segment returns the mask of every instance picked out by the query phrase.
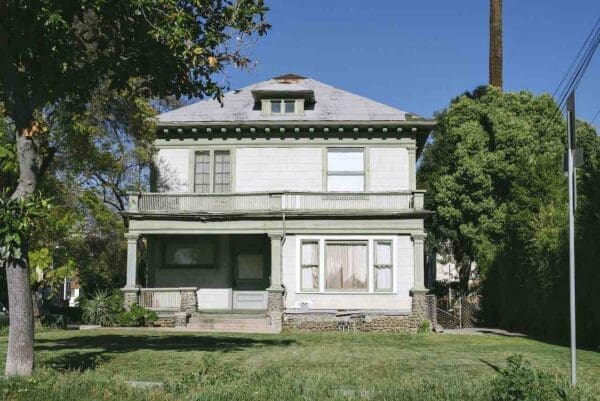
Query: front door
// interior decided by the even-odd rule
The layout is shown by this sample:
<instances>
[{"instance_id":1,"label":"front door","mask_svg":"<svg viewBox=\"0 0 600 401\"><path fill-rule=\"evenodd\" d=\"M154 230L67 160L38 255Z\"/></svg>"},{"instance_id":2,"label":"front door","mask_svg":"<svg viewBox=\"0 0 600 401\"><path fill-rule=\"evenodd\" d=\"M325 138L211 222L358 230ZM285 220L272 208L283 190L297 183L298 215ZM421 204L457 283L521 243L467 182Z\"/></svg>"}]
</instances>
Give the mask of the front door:
<instances>
[{"instance_id":1,"label":"front door","mask_svg":"<svg viewBox=\"0 0 600 401\"><path fill-rule=\"evenodd\" d=\"M233 279L233 309L266 309L267 296L266 289L268 285L268 266L267 237L255 235L251 236L236 236L233 242L233 253L232 257L234 270Z\"/></svg>"},{"instance_id":2,"label":"front door","mask_svg":"<svg viewBox=\"0 0 600 401\"><path fill-rule=\"evenodd\" d=\"M234 278L234 289L239 290L265 290L268 285L267 274L268 262L267 264L266 238L262 236L240 236L235 238L233 246Z\"/></svg>"}]
</instances>

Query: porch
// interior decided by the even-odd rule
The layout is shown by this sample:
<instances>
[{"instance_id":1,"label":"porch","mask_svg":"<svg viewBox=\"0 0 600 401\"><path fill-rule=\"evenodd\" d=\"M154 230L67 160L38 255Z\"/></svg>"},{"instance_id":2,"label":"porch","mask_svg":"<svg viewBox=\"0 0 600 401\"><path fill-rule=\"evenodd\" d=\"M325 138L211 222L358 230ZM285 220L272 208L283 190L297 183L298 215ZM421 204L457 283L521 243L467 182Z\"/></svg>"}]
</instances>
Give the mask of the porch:
<instances>
[{"instance_id":1,"label":"porch","mask_svg":"<svg viewBox=\"0 0 600 401\"><path fill-rule=\"evenodd\" d=\"M185 312L189 315L194 313L211 312L224 312L231 313L251 311L264 312L269 309L269 293L282 294L280 261L281 235L245 234L228 235L146 235L142 237L135 235L128 235L127 283L124 291L127 305L136 303L163 315ZM144 243L146 264L145 268L137 269L138 247L140 239Z\"/></svg>"}]
</instances>

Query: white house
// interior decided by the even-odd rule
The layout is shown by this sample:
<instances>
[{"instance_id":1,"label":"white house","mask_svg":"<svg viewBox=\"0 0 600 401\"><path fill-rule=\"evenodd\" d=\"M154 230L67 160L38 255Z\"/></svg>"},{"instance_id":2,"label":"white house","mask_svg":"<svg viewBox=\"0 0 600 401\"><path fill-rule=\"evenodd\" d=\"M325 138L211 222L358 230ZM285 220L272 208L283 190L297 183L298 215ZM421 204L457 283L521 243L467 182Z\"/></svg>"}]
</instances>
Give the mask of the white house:
<instances>
[{"instance_id":1,"label":"white house","mask_svg":"<svg viewBox=\"0 0 600 401\"><path fill-rule=\"evenodd\" d=\"M423 191L416 189L416 162L434 122L308 78L288 74L227 93L221 104L215 100L202 101L159 115L154 193L131 194L129 201L127 282L124 290L127 305L136 302L174 318L175 325L213 329L235 329L231 322L237 317L238 327L278 331L282 328L314 330L413 330L428 317L428 302L425 296L423 257L424 226ZM140 288L136 275L138 242L144 239L148 263L146 288Z\"/></svg>"}]
</instances>

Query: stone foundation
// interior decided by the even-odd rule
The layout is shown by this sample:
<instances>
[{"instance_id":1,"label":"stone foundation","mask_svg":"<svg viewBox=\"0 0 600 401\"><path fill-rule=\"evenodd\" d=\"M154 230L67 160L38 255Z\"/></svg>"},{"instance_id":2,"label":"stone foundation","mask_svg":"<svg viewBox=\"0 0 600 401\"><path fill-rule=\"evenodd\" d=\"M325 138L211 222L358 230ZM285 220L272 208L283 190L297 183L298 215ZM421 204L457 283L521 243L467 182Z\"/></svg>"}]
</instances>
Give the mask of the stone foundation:
<instances>
[{"instance_id":1,"label":"stone foundation","mask_svg":"<svg viewBox=\"0 0 600 401\"><path fill-rule=\"evenodd\" d=\"M318 331L339 331L362 332L416 332L421 324L422 320L409 315L387 315L365 314L358 314L347 316L338 316L332 313L304 313L294 314L286 313L283 318L283 322L282 326L284 330L317 332Z\"/></svg>"},{"instance_id":2,"label":"stone foundation","mask_svg":"<svg viewBox=\"0 0 600 401\"><path fill-rule=\"evenodd\" d=\"M185 312L192 313L197 310L197 288L190 287L190 288L180 288L181 294L181 300L180 311Z\"/></svg>"},{"instance_id":3,"label":"stone foundation","mask_svg":"<svg viewBox=\"0 0 600 401\"><path fill-rule=\"evenodd\" d=\"M188 319L189 316L187 312L176 312L174 315L174 327L187 327Z\"/></svg>"},{"instance_id":4,"label":"stone foundation","mask_svg":"<svg viewBox=\"0 0 600 401\"><path fill-rule=\"evenodd\" d=\"M438 324L435 314L435 299L424 291L413 291L412 296L412 309L410 314L403 315L385 314L379 314L375 312L365 313L358 313L347 315L340 315L333 313L319 313L315 312L299 313L287 313L283 314L282 329L293 331L339 331L362 332L417 332L423 321L430 321L432 328Z\"/></svg>"},{"instance_id":5,"label":"stone foundation","mask_svg":"<svg viewBox=\"0 0 600 401\"><path fill-rule=\"evenodd\" d=\"M284 308L284 292L280 290L268 290L267 315L271 328L277 331L281 331L282 327L283 314Z\"/></svg>"},{"instance_id":6,"label":"stone foundation","mask_svg":"<svg viewBox=\"0 0 600 401\"><path fill-rule=\"evenodd\" d=\"M137 304L138 304L139 301L138 296L139 290L136 288L130 289L132 288L124 288L120 291L122 291L124 296L124 300L123 305L126 310L129 310L132 305Z\"/></svg>"}]
</instances>

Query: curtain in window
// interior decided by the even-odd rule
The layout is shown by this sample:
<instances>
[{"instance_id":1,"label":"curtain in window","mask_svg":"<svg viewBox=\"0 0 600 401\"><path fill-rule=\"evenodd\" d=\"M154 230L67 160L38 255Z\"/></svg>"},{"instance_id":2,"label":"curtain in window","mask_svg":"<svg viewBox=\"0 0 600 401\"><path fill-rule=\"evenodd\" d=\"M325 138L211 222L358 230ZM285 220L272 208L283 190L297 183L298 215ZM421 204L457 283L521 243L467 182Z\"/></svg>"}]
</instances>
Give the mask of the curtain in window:
<instances>
[{"instance_id":1,"label":"curtain in window","mask_svg":"<svg viewBox=\"0 0 600 401\"><path fill-rule=\"evenodd\" d=\"M391 243L387 242L376 242L375 263L377 265L392 265L391 250Z\"/></svg>"},{"instance_id":2,"label":"curtain in window","mask_svg":"<svg viewBox=\"0 0 600 401\"><path fill-rule=\"evenodd\" d=\"M387 241L383 242L375 242L375 288L378 290L392 290L392 243Z\"/></svg>"},{"instance_id":3,"label":"curtain in window","mask_svg":"<svg viewBox=\"0 0 600 401\"><path fill-rule=\"evenodd\" d=\"M359 290L364 290L368 288L368 284L367 280L368 274L367 251L367 243L334 243L326 245L326 289L339 289L348 290L352 289Z\"/></svg>"},{"instance_id":4,"label":"curtain in window","mask_svg":"<svg viewBox=\"0 0 600 401\"><path fill-rule=\"evenodd\" d=\"M318 242L303 242L301 245L301 288L304 290L315 290L319 288L319 261Z\"/></svg>"}]
</instances>

